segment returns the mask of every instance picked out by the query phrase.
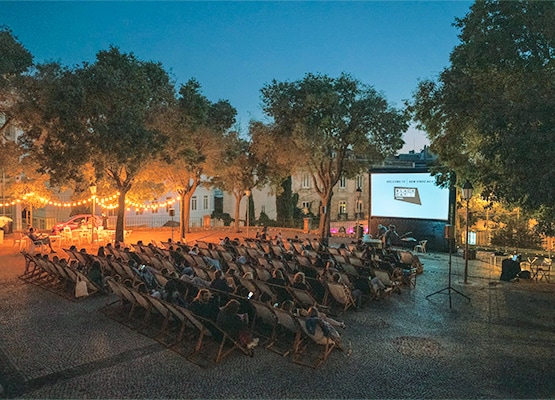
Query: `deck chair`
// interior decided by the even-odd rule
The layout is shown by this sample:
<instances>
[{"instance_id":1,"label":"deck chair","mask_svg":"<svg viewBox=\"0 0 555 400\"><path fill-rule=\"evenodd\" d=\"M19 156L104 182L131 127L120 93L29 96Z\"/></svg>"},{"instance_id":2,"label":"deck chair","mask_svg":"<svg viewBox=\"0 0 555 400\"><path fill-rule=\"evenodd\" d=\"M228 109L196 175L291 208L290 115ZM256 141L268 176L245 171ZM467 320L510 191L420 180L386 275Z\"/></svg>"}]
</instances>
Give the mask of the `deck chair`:
<instances>
[{"instance_id":1,"label":"deck chair","mask_svg":"<svg viewBox=\"0 0 555 400\"><path fill-rule=\"evenodd\" d=\"M203 351L212 353L213 357L210 358L216 363L219 363L227 356L233 352L238 351L243 354L248 356L252 356L253 352L242 345L232 337L229 333L224 330L214 322L195 315L189 312L188 317L189 321L194 321L195 326L202 325L204 328L201 338L197 343L196 351L187 358L191 361L195 362L194 356Z\"/></svg>"},{"instance_id":2,"label":"deck chair","mask_svg":"<svg viewBox=\"0 0 555 400\"><path fill-rule=\"evenodd\" d=\"M272 349L276 341L276 336L277 318L272 309L272 308L265 304L260 302L251 300L250 304L252 305L255 310L255 316L251 328L257 335L266 339L266 342L261 345L268 349L274 351Z\"/></svg>"},{"instance_id":3,"label":"deck chair","mask_svg":"<svg viewBox=\"0 0 555 400\"><path fill-rule=\"evenodd\" d=\"M177 319L183 321L177 335L176 341L168 347L172 350L184 356L191 362L195 362L193 357L202 350L206 338L210 339L212 335L208 328L204 325L202 320L187 309L176 305L170 304L167 308L172 311ZM192 347L187 345L193 342L194 343Z\"/></svg>"},{"instance_id":4,"label":"deck chair","mask_svg":"<svg viewBox=\"0 0 555 400\"><path fill-rule=\"evenodd\" d=\"M356 309L356 304L355 300L352 295L350 289L346 287L343 283L337 282L328 282L327 285L328 290L333 300L342 306L342 311L337 315L341 315L344 313L350 308L352 307Z\"/></svg>"},{"instance_id":5,"label":"deck chair","mask_svg":"<svg viewBox=\"0 0 555 400\"><path fill-rule=\"evenodd\" d=\"M287 289L291 295L294 301L298 306L302 308L307 309L312 306L317 306L323 308L327 308L322 305L319 305L315 298L311 295L308 291L291 287L287 287Z\"/></svg>"},{"instance_id":6,"label":"deck chair","mask_svg":"<svg viewBox=\"0 0 555 400\"><path fill-rule=\"evenodd\" d=\"M41 240L35 240L35 241L28 238L29 246L29 251L30 253L34 253L38 248L40 254L46 251L47 247L47 245Z\"/></svg>"},{"instance_id":7,"label":"deck chair","mask_svg":"<svg viewBox=\"0 0 555 400\"><path fill-rule=\"evenodd\" d=\"M390 277L389 273L387 271L374 268L373 270L375 277L376 277L382 281L382 282L386 287L387 288L391 288L391 292L395 292L399 294L401 293L401 282L398 280L392 280Z\"/></svg>"},{"instance_id":8,"label":"deck chair","mask_svg":"<svg viewBox=\"0 0 555 400\"><path fill-rule=\"evenodd\" d=\"M25 280L27 280L33 277L42 272L42 271L38 266L34 256L30 254L24 250L22 250L21 253L24 257L25 261L25 269L23 273L20 277L20 279Z\"/></svg>"},{"instance_id":9,"label":"deck chair","mask_svg":"<svg viewBox=\"0 0 555 400\"><path fill-rule=\"evenodd\" d=\"M278 308L274 308L273 311L277 319L276 336L276 343L285 344L287 349L282 353L285 356L291 353L293 354L297 353L300 346L302 330L298 323L293 315L286 311Z\"/></svg>"},{"instance_id":10,"label":"deck chair","mask_svg":"<svg viewBox=\"0 0 555 400\"><path fill-rule=\"evenodd\" d=\"M271 275L270 271L263 266L255 267L256 275L260 281L261 280L266 281L271 278L272 275Z\"/></svg>"},{"instance_id":11,"label":"deck chair","mask_svg":"<svg viewBox=\"0 0 555 400\"><path fill-rule=\"evenodd\" d=\"M156 332L152 335L147 335L150 337L166 345L173 343L173 342L162 341L161 337L166 338L170 336L167 330L169 325L170 319L175 315L169 308L167 303L157 298L153 297L149 295L144 295L144 297L151 305L150 311L156 310L163 320L159 328L154 323L149 325L154 328ZM147 318L145 315L144 326L146 328L148 324L148 319L152 313L149 313Z\"/></svg>"},{"instance_id":12,"label":"deck chair","mask_svg":"<svg viewBox=\"0 0 555 400\"><path fill-rule=\"evenodd\" d=\"M88 277L83 274L79 271L74 271L76 278L77 276L78 281L81 280L85 281L89 295L89 296L99 291L100 289L97 285L90 280L89 281Z\"/></svg>"},{"instance_id":13,"label":"deck chair","mask_svg":"<svg viewBox=\"0 0 555 400\"><path fill-rule=\"evenodd\" d=\"M259 299L262 293L266 293L270 298L272 302L276 301L277 297L277 293L273 290L273 285L271 285L261 280L253 280L252 282L256 289L257 296L255 297Z\"/></svg>"},{"instance_id":14,"label":"deck chair","mask_svg":"<svg viewBox=\"0 0 555 400\"><path fill-rule=\"evenodd\" d=\"M121 322L127 325L127 324L133 317L136 309L139 304L136 299L132 292L133 290L124 284L120 283L116 283L114 280L114 285L118 285L117 286L124 302L129 303L130 307L129 312L125 315L124 319L119 322Z\"/></svg>"},{"instance_id":15,"label":"deck chair","mask_svg":"<svg viewBox=\"0 0 555 400\"><path fill-rule=\"evenodd\" d=\"M324 335L319 325L317 325L314 335L309 333L306 327L306 319L301 317L295 317L299 326L301 327L301 340L293 356L293 361L298 364L311 367L315 369L322 365L329 357L331 353L337 346L336 342L332 339L325 336ZM313 351L311 348L311 344L315 344L317 349Z\"/></svg>"},{"instance_id":16,"label":"deck chair","mask_svg":"<svg viewBox=\"0 0 555 400\"><path fill-rule=\"evenodd\" d=\"M120 289L120 287L117 283L112 276L106 278L106 282L108 286L108 293L113 294L116 298L113 302L111 296L107 297L105 305L98 310L106 314L110 314L111 308L115 308L114 304L118 304L122 309L125 303L125 297Z\"/></svg>"}]
</instances>

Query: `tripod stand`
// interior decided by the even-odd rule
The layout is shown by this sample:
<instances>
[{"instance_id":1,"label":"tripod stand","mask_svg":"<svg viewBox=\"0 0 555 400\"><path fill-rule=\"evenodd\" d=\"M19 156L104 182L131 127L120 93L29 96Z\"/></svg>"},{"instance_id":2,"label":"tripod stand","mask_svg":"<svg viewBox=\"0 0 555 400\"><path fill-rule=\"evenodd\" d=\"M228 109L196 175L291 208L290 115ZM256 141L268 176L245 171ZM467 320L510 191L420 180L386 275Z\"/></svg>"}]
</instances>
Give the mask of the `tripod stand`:
<instances>
[{"instance_id":1,"label":"tripod stand","mask_svg":"<svg viewBox=\"0 0 555 400\"><path fill-rule=\"evenodd\" d=\"M449 296L449 308L452 308L451 291L464 297L470 301L470 297L465 295L451 286L452 259L452 245L453 239L448 237L449 245L449 261L448 282L448 286L440 290L426 296L426 299L437 294L442 294L447 291L447 293Z\"/></svg>"}]
</instances>

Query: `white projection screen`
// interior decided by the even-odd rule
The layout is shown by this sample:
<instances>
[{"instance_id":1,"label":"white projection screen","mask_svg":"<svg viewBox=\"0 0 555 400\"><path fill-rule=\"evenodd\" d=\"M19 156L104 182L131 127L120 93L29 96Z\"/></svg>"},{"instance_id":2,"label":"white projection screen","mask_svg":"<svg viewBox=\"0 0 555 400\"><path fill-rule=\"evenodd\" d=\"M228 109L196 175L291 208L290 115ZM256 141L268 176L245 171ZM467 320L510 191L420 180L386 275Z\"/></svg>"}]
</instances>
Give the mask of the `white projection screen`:
<instances>
[{"instance_id":1,"label":"white projection screen","mask_svg":"<svg viewBox=\"0 0 555 400\"><path fill-rule=\"evenodd\" d=\"M449 209L449 189L436 186L435 179L430 173L410 172L399 172L391 173L371 172L371 217L380 217L405 218L448 221Z\"/></svg>"}]
</instances>

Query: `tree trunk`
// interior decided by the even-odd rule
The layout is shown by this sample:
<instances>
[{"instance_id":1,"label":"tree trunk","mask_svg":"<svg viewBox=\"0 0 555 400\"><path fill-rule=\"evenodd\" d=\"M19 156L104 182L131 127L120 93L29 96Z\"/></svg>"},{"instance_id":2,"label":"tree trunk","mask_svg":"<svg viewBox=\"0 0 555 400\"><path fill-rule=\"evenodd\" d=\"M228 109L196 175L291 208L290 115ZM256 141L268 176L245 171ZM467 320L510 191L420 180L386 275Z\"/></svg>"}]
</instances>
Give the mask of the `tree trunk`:
<instances>
[{"instance_id":1,"label":"tree trunk","mask_svg":"<svg viewBox=\"0 0 555 400\"><path fill-rule=\"evenodd\" d=\"M188 233L186 227L187 218L186 215L186 208L188 209L189 208L185 206L187 204L185 200L184 191L177 190L179 191L177 191L180 196L179 209L179 227L180 237L181 241L185 242L186 238L186 233Z\"/></svg>"},{"instance_id":2,"label":"tree trunk","mask_svg":"<svg viewBox=\"0 0 555 400\"><path fill-rule=\"evenodd\" d=\"M236 232L240 232L239 226L240 218L240 204L241 196L235 193L234 193L236 201L235 210L235 230Z\"/></svg>"},{"instance_id":3,"label":"tree trunk","mask_svg":"<svg viewBox=\"0 0 555 400\"><path fill-rule=\"evenodd\" d=\"M325 207L325 213L322 214L322 210L320 210L320 216L321 214L319 225L319 237L321 241L326 241L329 236L330 229L331 213L331 196L328 196L322 199L322 203Z\"/></svg>"},{"instance_id":4,"label":"tree trunk","mask_svg":"<svg viewBox=\"0 0 555 400\"><path fill-rule=\"evenodd\" d=\"M125 205L125 200L127 191L122 188L119 188L118 207L116 225L115 240L120 242L124 242L125 217L126 206Z\"/></svg>"}]
</instances>

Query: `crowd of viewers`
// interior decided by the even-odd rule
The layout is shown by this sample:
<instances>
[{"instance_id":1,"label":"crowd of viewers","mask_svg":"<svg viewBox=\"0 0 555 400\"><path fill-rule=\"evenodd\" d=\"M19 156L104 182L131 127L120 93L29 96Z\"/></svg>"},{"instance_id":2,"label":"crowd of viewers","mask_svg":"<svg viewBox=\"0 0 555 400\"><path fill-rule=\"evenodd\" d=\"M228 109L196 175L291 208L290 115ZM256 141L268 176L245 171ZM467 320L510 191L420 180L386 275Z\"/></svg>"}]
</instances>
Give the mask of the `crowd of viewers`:
<instances>
[{"instance_id":1,"label":"crowd of viewers","mask_svg":"<svg viewBox=\"0 0 555 400\"><path fill-rule=\"evenodd\" d=\"M188 309L196 315L216 324L247 349L251 350L259 343L249 328L256 315L250 301L255 300L304 318L306 329L310 334L315 334L317 325L322 333L341 347L341 336L336 328L345 328L345 324L330 317L320 310L316 304L324 304L326 300L326 282L341 284L354 300L356 309L363 308L365 299L372 295L379 297L386 289L385 284L372 274L373 268L384 269L392 274L414 266L402 263L396 251L387 246L383 249L375 249L360 240L348 248L343 245L337 250L356 255L360 262L356 274L347 274L342 263L336 261L330 250L315 240L282 239L279 235L269 240L265 231L263 236L248 243L226 237L219 244L205 243L191 246L170 240L157 245L139 242L131 248L118 243L101 246L95 256L88 255L84 249L78 250L73 246L66 251L71 255L71 265L80 270L95 284L101 288L106 286L105 278L110 274L102 265L112 262L123 263L132 271L137 280L126 283L141 292ZM300 304L288 288L304 291L314 298L315 305ZM272 289L270 293L259 290L254 281L262 279ZM67 260L54 256L53 261L67 264ZM263 279L262 271L266 271L268 277Z\"/></svg>"}]
</instances>

